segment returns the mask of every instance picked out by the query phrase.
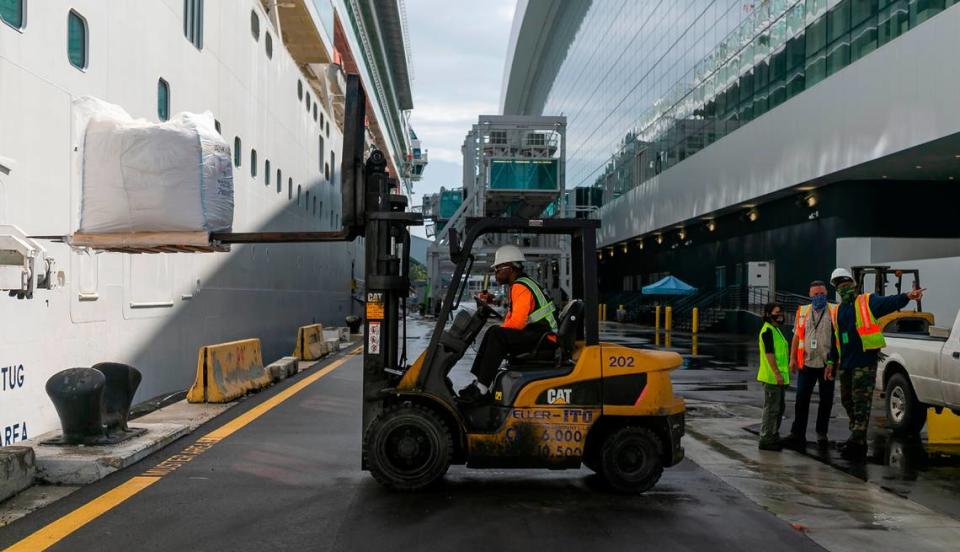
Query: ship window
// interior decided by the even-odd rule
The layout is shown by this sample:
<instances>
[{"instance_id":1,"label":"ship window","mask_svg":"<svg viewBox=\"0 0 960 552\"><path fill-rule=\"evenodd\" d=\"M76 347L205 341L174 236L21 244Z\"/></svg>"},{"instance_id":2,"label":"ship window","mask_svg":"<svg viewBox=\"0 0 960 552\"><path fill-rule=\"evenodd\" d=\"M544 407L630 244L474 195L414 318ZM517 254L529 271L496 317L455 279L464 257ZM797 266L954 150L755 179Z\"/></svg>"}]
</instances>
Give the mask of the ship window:
<instances>
[{"instance_id":1,"label":"ship window","mask_svg":"<svg viewBox=\"0 0 960 552\"><path fill-rule=\"evenodd\" d=\"M277 194L281 193L282 189L282 184L278 182L277 187ZM288 190L292 190L292 177L288 179Z\"/></svg>"},{"instance_id":2,"label":"ship window","mask_svg":"<svg viewBox=\"0 0 960 552\"><path fill-rule=\"evenodd\" d=\"M218 133L222 135L221 126L221 125L220 121L215 119L214 124L215 122L215 129Z\"/></svg>"},{"instance_id":3,"label":"ship window","mask_svg":"<svg viewBox=\"0 0 960 552\"><path fill-rule=\"evenodd\" d=\"M330 134L330 131L329 120L327 120L325 127L325 133L328 138Z\"/></svg>"},{"instance_id":4,"label":"ship window","mask_svg":"<svg viewBox=\"0 0 960 552\"><path fill-rule=\"evenodd\" d=\"M315 122L318 120L318 114L317 105L315 102L313 105L313 118Z\"/></svg>"},{"instance_id":5,"label":"ship window","mask_svg":"<svg viewBox=\"0 0 960 552\"><path fill-rule=\"evenodd\" d=\"M312 207L312 212L315 217L317 213L317 197L315 196L314 195Z\"/></svg>"},{"instance_id":6,"label":"ship window","mask_svg":"<svg viewBox=\"0 0 960 552\"><path fill-rule=\"evenodd\" d=\"M234 161L235 167L240 167L242 160L242 151L241 149L242 145L242 141L240 137L236 135L234 143Z\"/></svg>"},{"instance_id":7,"label":"ship window","mask_svg":"<svg viewBox=\"0 0 960 552\"><path fill-rule=\"evenodd\" d=\"M311 97L309 92L306 93L305 103L307 111L309 112L311 107Z\"/></svg>"},{"instance_id":8,"label":"ship window","mask_svg":"<svg viewBox=\"0 0 960 552\"><path fill-rule=\"evenodd\" d=\"M301 190L302 186L300 185L298 185L297 190L297 204L299 207L301 200Z\"/></svg>"},{"instance_id":9,"label":"ship window","mask_svg":"<svg viewBox=\"0 0 960 552\"><path fill-rule=\"evenodd\" d=\"M288 182L288 200L292 199L292 180L291 178Z\"/></svg>"},{"instance_id":10,"label":"ship window","mask_svg":"<svg viewBox=\"0 0 960 552\"><path fill-rule=\"evenodd\" d=\"M316 213L321 220L322 221L323 206L323 202L321 201L319 204L319 208L317 213Z\"/></svg>"},{"instance_id":11,"label":"ship window","mask_svg":"<svg viewBox=\"0 0 960 552\"><path fill-rule=\"evenodd\" d=\"M323 128L325 123L324 121L325 117L324 118L324 114L321 110L320 115L320 124L321 128Z\"/></svg>"},{"instance_id":12,"label":"ship window","mask_svg":"<svg viewBox=\"0 0 960 552\"><path fill-rule=\"evenodd\" d=\"M330 153L330 172L329 181L333 184L335 180L335 154L332 150Z\"/></svg>"},{"instance_id":13,"label":"ship window","mask_svg":"<svg viewBox=\"0 0 960 552\"><path fill-rule=\"evenodd\" d=\"M259 40L260 32L260 21L258 16L255 11L251 11L251 32L256 42Z\"/></svg>"},{"instance_id":14,"label":"ship window","mask_svg":"<svg viewBox=\"0 0 960 552\"><path fill-rule=\"evenodd\" d=\"M319 170L323 170L324 158L324 140L322 134L318 138L318 150Z\"/></svg>"},{"instance_id":15,"label":"ship window","mask_svg":"<svg viewBox=\"0 0 960 552\"><path fill-rule=\"evenodd\" d=\"M184 0L183 7L183 28L185 37L198 49L202 49L203 43L202 37L203 31L203 0Z\"/></svg>"},{"instance_id":16,"label":"ship window","mask_svg":"<svg viewBox=\"0 0 960 552\"><path fill-rule=\"evenodd\" d=\"M272 35L268 31L265 35L265 45L266 53L268 58L272 59L273 49Z\"/></svg>"},{"instance_id":17,"label":"ship window","mask_svg":"<svg viewBox=\"0 0 960 552\"><path fill-rule=\"evenodd\" d=\"M24 0L0 0L0 19L17 30L23 28L24 20Z\"/></svg>"},{"instance_id":18,"label":"ship window","mask_svg":"<svg viewBox=\"0 0 960 552\"><path fill-rule=\"evenodd\" d=\"M276 181L278 185L278 186L282 186L282 173L281 169L278 168L276 172Z\"/></svg>"},{"instance_id":19,"label":"ship window","mask_svg":"<svg viewBox=\"0 0 960 552\"><path fill-rule=\"evenodd\" d=\"M309 190L305 192L305 197L304 206L305 210L309 210L310 198L310 192Z\"/></svg>"},{"instance_id":20,"label":"ship window","mask_svg":"<svg viewBox=\"0 0 960 552\"><path fill-rule=\"evenodd\" d=\"M265 185L268 186L270 185L270 171L271 167L270 160L268 159L266 160L265 161Z\"/></svg>"},{"instance_id":21,"label":"ship window","mask_svg":"<svg viewBox=\"0 0 960 552\"><path fill-rule=\"evenodd\" d=\"M257 174L257 153L255 149L252 149L250 156L250 169L252 177L256 178Z\"/></svg>"},{"instance_id":22,"label":"ship window","mask_svg":"<svg viewBox=\"0 0 960 552\"><path fill-rule=\"evenodd\" d=\"M303 85L302 81L298 79L297 86L297 91L298 101L303 99Z\"/></svg>"},{"instance_id":23,"label":"ship window","mask_svg":"<svg viewBox=\"0 0 960 552\"><path fill-rule=\"evenodd\" d=\"M161 121L166 121L169 119L170 107L170 91L169 84L162 78L158 79L157 96L157 102L158 116Z\"/></svg>"},{"instance_id":24,"label":"ship window","mask_svg":"<svg viewBox=\"0 0 960 552\"><path fill-rule=\"evenodd\" d=\"M73 66L79 69L85 69L88 65L88 54L87 25L86 20L75 11L71 10L68 16L68 59Z\"/></svg>"},{"instance_id":25,"label":"ship window","mask_svg":"<svg viewBox=\"0 0 960 552\"><path fill-rule=\"evenodd\" d=\"M324 163L324 174L325 180L329 182L330 180L330 173L329 169L330 169L329 163Z\"/></svg>"}]
</instances>

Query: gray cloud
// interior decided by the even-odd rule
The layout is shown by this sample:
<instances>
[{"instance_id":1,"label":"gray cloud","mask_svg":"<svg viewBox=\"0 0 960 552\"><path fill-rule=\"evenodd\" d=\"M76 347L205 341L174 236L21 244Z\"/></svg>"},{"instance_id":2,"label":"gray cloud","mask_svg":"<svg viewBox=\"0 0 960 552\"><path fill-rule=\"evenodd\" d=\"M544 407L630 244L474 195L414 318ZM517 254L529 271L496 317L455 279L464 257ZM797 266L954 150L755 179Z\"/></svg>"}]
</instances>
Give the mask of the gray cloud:
<instances>
[{"instance_id":1,"label":"gray cloud","mask_svg":"<svg viewBox=\"0 0 960 552\"><path fill-rule=\"evenodd\" d=\"M410 121L425 147L429 150L430 160L423 180L415 184L416 204L422 195L438 191L441 186L451 188L460 186L460 150L465 134L480 114L497 113L504 63L516 0L453 1L449 0L407 0L406 4L415 78L413 85L414 107Z\"/></svg>"}]
</instances>

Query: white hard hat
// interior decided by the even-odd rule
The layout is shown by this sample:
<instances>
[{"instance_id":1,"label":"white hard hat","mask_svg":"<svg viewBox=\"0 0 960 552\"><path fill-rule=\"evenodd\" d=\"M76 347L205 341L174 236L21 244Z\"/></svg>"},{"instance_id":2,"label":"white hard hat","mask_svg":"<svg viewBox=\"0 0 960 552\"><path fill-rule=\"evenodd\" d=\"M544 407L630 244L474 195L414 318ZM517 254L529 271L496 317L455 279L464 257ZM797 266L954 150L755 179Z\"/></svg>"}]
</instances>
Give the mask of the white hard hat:
<instances>
[{"instance_id":1,"label":"white hard hat","mask_svg":"<svg viewBox=\"0 0 960 552\"><path fill-rule=\"evenodd\" d=\"M837 280L846 278L852 281L854 279L852 275L848 269L844 268L837 268L831 273L830 281L832 285L836 286Z\"/></svg>"},{"instance_id":2,"label":"white hard hat","mask_svg":"<svg viewBox=\"0 0 960 552\"><path fill-rule=\"evenodd\" d=\"M525 257L520 248L514 245L504 245L496 250L493 266L498 266L509 263L521 263L525 261Z\"/></svg>"}]
</instances>

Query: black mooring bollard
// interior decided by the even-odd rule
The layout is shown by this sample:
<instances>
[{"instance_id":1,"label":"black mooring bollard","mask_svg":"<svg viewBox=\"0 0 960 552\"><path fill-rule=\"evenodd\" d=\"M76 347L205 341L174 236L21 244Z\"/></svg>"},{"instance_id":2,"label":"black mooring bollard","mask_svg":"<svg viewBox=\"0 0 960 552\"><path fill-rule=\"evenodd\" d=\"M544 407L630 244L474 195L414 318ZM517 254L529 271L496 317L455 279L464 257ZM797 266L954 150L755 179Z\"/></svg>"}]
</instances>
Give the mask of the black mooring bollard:
<instances>
[{"instance_id":1,"label":"black mooring bollard","mask_svg":"<svg viewBox=\"0 0 960 552\"><path fill-rule=\"evenodd\" d=\"M92 368L71 368L57 373L48 379L45 388L57 411L63 432L61 440L63 444L80 444L88 442L93 437L103 437L103 397L106 378L103 373Z\"/></svg>"},{"instance_id":2,"label":"black mooring bollard","mask_svg":"<svg viewBox=\"0 0 960 552\"><path fill-rule=\"evenodd\" d=\"M59 445L104 445L115 444L146 432L143 428L130 429L127 425L132 401L142 378L140 372L131 366L119 363L105 362L90 368L73 368L56 373L46 382L46 390L57 411L61 422L62 436L45 441L40 444Z\"/></svg>"},{"instance_id":3,"label":"black mooring bollard","mask_svg":"<svg viewBox=\"0 0 960 552\"><path fill-rule=\"evenodd\" d=\"M103 396L104 410L103 424L108 435L129 430L127 423L133 398L142 379L141 373L135 368L126 364L110 362L103 362L94 365L93 369L99 370L105 377L105 383Z\"/></svg>"}]
</instances>

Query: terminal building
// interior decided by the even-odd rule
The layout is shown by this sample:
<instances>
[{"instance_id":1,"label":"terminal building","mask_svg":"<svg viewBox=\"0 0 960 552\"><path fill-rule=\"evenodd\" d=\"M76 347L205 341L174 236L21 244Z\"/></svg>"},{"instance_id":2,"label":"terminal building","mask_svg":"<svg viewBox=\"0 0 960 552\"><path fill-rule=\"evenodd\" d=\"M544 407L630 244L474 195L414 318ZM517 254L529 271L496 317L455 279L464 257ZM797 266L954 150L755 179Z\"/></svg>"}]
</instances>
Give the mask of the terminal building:
<instances>
[{"instance_id":1,"label":"terminal building","mask_svg":"<svg viewBox=\"0 0 960 552\"><path fill-rule=\"evenodd\" d=\"M960 70L954 59L960 33L960 10L952 0L733 0L668 2L519 0L510 39L501 99L504 115L561 115L567 118L566 189L587 186L602 190L601 293L630 292L671 273L704 291L763 284L774 298L805 296L809 281L827 278L836 265L879 264L918 268L939 326L950 325L960 301L955 275L960 274L960 208L960 110L955 109ZM767 262L769 271L750 270Z\"/></svg>"}]
</instances>

